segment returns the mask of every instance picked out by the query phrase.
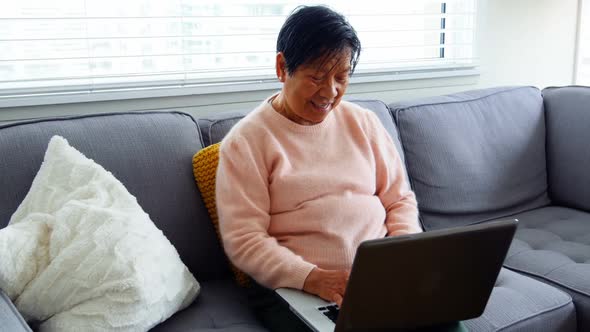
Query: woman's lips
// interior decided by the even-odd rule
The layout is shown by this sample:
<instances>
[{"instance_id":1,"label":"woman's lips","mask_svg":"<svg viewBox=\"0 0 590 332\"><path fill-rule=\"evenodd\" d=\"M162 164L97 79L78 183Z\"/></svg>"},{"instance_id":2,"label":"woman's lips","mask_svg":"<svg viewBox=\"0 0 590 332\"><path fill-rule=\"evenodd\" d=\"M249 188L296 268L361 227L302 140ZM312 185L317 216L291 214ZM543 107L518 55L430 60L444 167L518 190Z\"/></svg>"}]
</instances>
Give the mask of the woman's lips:
<instances>
[{"instance_id":1,"label":"woman's lips","mask_svg":"<svg viewBox=\"0 0 590 332\"><path fill-rule=\"evenodd\" d=\"M324 103L322 104L311 101L311 103L314 107L316 110L320 111L325 112L329 110L332 104L330 103Z\"/></svg>"}]
</instances>

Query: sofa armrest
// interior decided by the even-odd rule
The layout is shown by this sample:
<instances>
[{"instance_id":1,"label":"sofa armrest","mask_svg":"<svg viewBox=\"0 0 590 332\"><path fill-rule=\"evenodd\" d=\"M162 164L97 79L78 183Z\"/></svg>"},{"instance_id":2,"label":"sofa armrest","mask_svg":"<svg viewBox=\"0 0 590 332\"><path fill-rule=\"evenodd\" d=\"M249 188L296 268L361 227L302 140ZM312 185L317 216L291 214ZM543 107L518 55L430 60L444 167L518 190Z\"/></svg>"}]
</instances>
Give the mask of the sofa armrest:
<instances>
[{"instance_id":1,"label":"sofa armrest","mask_svg":"<svg viewBox=\"0 0 590 332\"><path fill-rule=\"evenodd\" d=\"M590 87L574 86L554 87L544 89L543 93L547 130L547 166L549 190L550 196L554 204L590 211L590 177L587 172L590 167L590 149L588 145L590 134L588 127L590 123Z\"/></svg>"},{"instance_id":2,"label":"sofa armrest","mask_svg":"<svg viewBox=\"0 0 590 332\"><path fill-rule=\"evenodd\" d=\"M32 331L11 301L5 293L0 289L0 331L28 332L32 332Z\"/></svg>"}]
</instances>

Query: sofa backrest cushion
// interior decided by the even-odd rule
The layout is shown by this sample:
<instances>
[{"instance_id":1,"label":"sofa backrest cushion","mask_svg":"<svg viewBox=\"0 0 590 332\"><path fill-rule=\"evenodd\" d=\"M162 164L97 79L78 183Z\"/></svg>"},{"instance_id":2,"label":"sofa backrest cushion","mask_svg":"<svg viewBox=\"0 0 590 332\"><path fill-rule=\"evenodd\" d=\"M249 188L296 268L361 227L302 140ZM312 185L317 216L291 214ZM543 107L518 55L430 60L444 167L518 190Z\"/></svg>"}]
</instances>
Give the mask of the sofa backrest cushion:
<instances>
[{"instance_id":1,"label":"sofa backrest cushion","mask_svg":"<svg viewBox=\"0 0 590 332\"><path fill-rule=\"evenodd\" d=\"M197 119L198 125L201 132L204 147L220 142L234 125L246 115L250 111L234 111L220 113ZM357 104L376 113L376 114L392 137L396 146L400 152L403 161L403 153L399 140L397 130L387 106L384 102L377 100L354 100L348 100Z\"/></svg>"},{"instance_id":2,"label":"sofa backrest cushion","mask_svg":"<svg viewBox=\"0 0 590 332\"><path fill-rule=\"evenodd\" d=\"M184 263L199 281L230 274L224 256L193 178L191 161L194 153L201 148L201 139L195 122L188 114L172 112L149 112L145 113L122 113L35 120L0 126L0 207L0 228L6 226L11 216L26 195L40 166L50 138L54 135L61 135L80 151L115 175L137 199L139 204L175 247Z\"/></svg>"},{"instance_id":3,"label":"sofa backrest cushion","mask_svg":"<svg viewBox=\"0 0 590 332\"><path fill-rule=\"evenodd\" d=\"M203 147L205 147L220 142L234 125L248 113L247 111L235 111L233 112L223 112L210 115L197 119L198 126L200 130L203 142Z\"/></svg>"},{"instance_id":4,"label":"sofa backrest cushion","mask_svg":"<svg viewBox=\"0 0 590 332\"><path fill-rule=\"evenodd\" d=\"M542 90L546 114L547 130L547 153L549 188L551 200L558 204L590 211L590 87L570 86L568 87L553 87Z\"/></svg>"},{"instance_id":5,"label":"sofa backrest cushion","mask_svg":"<svg viewBox=\"0 0 590 332\"><path fill-rule=\"evenodd\" d=\"M545 128L543 102L539 89L529 87L504 87L490 89L476 90L450 95L390 104L399 132L406 159L406 165L412 186L417 196L422 222L425 230L470 224L501 217L543 206L548 204L545 150Z\"/></svg>"}]
</instances>

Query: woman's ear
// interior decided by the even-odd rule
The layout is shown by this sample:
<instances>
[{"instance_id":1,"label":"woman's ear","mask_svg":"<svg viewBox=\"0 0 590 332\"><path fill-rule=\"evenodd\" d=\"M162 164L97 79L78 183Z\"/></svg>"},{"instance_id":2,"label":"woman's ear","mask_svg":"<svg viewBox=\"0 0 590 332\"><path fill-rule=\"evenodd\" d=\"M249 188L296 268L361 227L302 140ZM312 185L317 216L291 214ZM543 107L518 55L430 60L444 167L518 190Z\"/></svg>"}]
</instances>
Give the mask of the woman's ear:
<instances>
[{"instance_id":1,"label":"woman's ear","mask_svg":"<svg viewBox=\"0 0 590 332\"><path fill-rule=\"evenodd\" d=\"M277 77L280 82L284 82L287 74L285 58L282 52L278 52L276 56L276 61L275 65L276 73Z\"/></svg>"}]
</instances>

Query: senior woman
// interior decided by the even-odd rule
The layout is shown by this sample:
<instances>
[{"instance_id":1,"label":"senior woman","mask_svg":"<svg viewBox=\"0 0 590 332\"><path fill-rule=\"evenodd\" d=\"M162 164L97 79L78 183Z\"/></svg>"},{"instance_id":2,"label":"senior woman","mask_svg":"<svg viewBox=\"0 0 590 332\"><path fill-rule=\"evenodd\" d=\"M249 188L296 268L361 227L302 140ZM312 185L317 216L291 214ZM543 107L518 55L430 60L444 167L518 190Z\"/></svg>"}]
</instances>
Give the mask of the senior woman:
<instances>
[{"instance_id":1,"label":"senior woman","mask_svg":"<svg viewBox=\"0 0 590 332\"><path fill-rule=\"evenodd\" d=\"M250 292L256 310L262 320L272 331L303 331L307 329L270 290L282 287L296 288L341 305L341 303L357 246L364 240L421 232L415 196L405 179L402 162L391 138L378 119L372 112L342 100L360 55L361 45L355 31L343 16L323 6L303 6L296 9L287 19L280 31L277 42L276 75L283 86L280 91L266 99L231 130L221 143L216 191L220 228L225 251L233 264L251 276L257 283Z\"/></svg>"}]
</instances>

